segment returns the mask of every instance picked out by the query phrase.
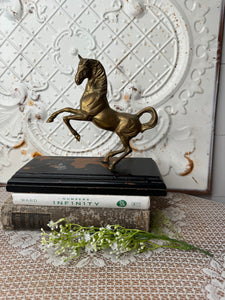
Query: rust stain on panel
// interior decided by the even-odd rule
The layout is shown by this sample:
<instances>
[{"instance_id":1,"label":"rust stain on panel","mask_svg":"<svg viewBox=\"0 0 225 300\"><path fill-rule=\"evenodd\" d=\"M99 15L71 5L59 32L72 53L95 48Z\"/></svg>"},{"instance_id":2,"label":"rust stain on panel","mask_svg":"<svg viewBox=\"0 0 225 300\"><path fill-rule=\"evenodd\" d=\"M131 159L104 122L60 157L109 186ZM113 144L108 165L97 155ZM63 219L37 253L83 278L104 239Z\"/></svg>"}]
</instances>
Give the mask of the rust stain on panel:
<instances>
[{"instance_id":1,"label":"rust stain on panel","mask_svg":"<svg viewBox=\"0 0 225 300\"><path fill-rule=\"evenodd\" d=\"M34 151L31 155L33 158L38 156L42 156L42 154L40 152L36 151Z\"/></svg>"},{"instance_id":2,"label":"rust stain on panel","mask_svg":"<svg viewBox=\"0 0 225 300\"><path fill-rule=\"evenodd\" d=\"M34 101L32 100L30 100L26 103L30 106L33 106L34 105Z\"/></svg>"},{"instance_id":3,"label":"rust stain on panel","mask_svg":"<svg viewBox=\"0 0 225 300\"><path fill-rule=\"evenodd\" d=\"M178 174L181 176L186 176L188 175L193 171L194 167L194 161L192 160L191 159L188 155L192 154L190 153L192 152L186 152L184 155L184 157L188 160L188 164L186 169L185 172Z\"/></svg>"},{"instance_id":4,"label":"rust stain on panel","mask_svg":"<svg viewBox=\"0 0 225 300\"><path fill-rule=\"evenodd\" d=\"M40 120L41 118L42 117L38 114L36 114L35 117L36 119Z\"/></svg>"},{"instance_id":5,"label":"rust stain on panel","mask_svg":"<svg viewBox=\"0 0 225 300\"><path fill-rule=\"evenodd\" d=\"M25 150L21 150L21 154L24 155L28 154L27 153L27 151Z\"/></svg>"},{"instance_id":6,"label":"rust stain on panel","mask_svg":"<svg viewBox=\"0 0 225 300\"><path fill-rule=\"evenodd\" d=\"M124 94L124 99L125 101L129 101L130 100L130 96L126 94L125 96Z\"/></svg>"},{"instance_id":7,"label":"rust stain on panel","mask_svg":"<svg viewBox=\"0 0 225 300\"><path fill-rule=\"evenodd\" d=\"M26 142L27 141L23 140L21 142L13 146L14 149L17 149L23 146L25 146Z\"/></svg>"}]
</instances>

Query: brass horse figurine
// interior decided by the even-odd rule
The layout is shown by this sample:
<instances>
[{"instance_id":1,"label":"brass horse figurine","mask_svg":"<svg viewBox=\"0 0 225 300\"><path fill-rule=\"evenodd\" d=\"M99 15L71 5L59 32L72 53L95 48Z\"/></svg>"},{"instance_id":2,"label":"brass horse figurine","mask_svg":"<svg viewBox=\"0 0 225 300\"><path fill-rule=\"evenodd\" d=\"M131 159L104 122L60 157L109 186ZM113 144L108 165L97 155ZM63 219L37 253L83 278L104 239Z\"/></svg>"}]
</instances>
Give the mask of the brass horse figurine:
<instances>
[{"instance_id":1,"label":"brass horse figurine","mask_svg":"<svg viewBox=\"0 0 225 300\"><path fill-rule=\"evenodd\" d=\"M119 112L112 109L109 105L106 94L107 94L107 77L103 66L98 60L82 58L79 54L79 62L78 69L75 78L75 84L80 85L86 77L88 80L83 94L80 101L80 109L74 109L69 107L56 111L48 118L47 122L53 122L56 117L61 113L66 112L72 113L72 115L64 116L63 120L71 132L79 142L80 140L80 136L76 130L71 126L70 122L71 120L90 121L100 128L114 132L118 135L123 145L122 149L115 151L111 151L105 156L104 161L105 163L109 163L109 158L121 153L123 153L109 164L108 169L112 170L119 161L133 151L130 145L130 140L138 134L156 126L158 118L155 109L151 107L147 107L135 114ZM151 119L146 123L142 124L139 119L144 113L151 113Z\"/></svg>"}]
</instances>

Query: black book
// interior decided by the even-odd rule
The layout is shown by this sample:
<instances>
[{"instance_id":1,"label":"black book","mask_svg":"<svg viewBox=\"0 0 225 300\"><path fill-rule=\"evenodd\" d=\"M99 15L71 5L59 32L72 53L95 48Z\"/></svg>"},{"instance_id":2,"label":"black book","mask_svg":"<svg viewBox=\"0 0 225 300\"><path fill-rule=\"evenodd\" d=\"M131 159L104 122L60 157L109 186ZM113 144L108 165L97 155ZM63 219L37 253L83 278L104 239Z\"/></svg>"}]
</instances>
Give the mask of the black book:
<instances>
[{"instance_id":1,"label":"black book","mask_svg":"<svg viewBox=\"0 0 225 300\"><path fill-rule=\"evenodd\" d=\"M150 195L162 196L166 195L166 186L161 176L158 168L155 162L150 158L127 158L123 160L116 166L115 170L111 171L107 169L107 164L104 163L102 157L79 157L45 156L37 156L16 172L8 182L6 188L8 192L33 193L50 193L73 194L99 194L122 195Z\"/></svg>"}]
</instances>

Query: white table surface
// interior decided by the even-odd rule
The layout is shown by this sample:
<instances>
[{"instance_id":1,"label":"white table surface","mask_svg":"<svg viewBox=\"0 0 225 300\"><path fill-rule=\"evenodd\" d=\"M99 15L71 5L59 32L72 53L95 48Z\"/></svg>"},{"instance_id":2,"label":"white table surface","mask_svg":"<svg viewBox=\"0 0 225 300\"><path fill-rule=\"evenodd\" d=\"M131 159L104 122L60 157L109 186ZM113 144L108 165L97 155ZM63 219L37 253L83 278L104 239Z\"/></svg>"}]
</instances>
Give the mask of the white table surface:
<instances>
[{"instance_id":1,"label":"white table surface","mask_svg":"<svg viewBox=\"0 0 225 300\"><path fill-rule=\"evenodd\" d=\"M41 246L41 238L40 231L5 231L0 228L0 299L108 299L212 299L225 300L225 205L213 202L188 195L175 193L170 193L165 197L156 197L151 199L151 209L160 208L170 219L176 227L183 235L186 241L210 251L214 254L213 258L198 252L188 252L170 249L164 249L135 256L126 256L119 260L105 252L91 255L84 254L70 265L64 265L58 260L49 254L43 253ZM9 195L2 186L0 190L1 205Z\"/></svg>"}]
</instances>

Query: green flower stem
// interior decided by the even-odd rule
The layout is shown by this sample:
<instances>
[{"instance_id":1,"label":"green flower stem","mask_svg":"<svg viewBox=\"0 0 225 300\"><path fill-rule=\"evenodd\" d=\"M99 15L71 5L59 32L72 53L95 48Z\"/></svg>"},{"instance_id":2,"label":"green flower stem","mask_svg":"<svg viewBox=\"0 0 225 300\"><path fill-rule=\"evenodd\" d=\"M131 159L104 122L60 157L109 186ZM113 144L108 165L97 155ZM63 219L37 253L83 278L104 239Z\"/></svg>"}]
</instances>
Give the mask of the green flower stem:
<instances>
[{"instance_id":1,"label":"green flower stem","mask_svg":"<svg viewBox=\"0 0 225 300\"><path fill-rule=\"evenodd\" d=\"M207 251L192 245L183 240L179 240L168 236L156 230L157 233L144 231L136 229L128 229L118 225L108 225L105 227L84 227L80 225L71 223L65 219L61 219L56 222L50 222L49 226L52 232L46 233L43 229L42 232L43 238L42 243L46 248L53 247L55 250L56 255L62 256L64 261L73 259L77 257L81 254L81 250L90 251L97 251L109 248L111 249L111 253L115 253L118 256L124 253L134 251L137 253L141 253L150 250L154 250L160 247L169 248L174 248L184 250L196 250L211 256L213 255ZM162 245L156 243L156 240L163 241ZM169 223L167 219L167 226Z\"/></svg>"},{"instance_id":2,"label":"green flower stem","mask_svg":"<svg viewBox=\"0 0 225 300\"><path fill-rule=\"evenodd\" d=\"M141 231L137 232L134 238L138 240L147 241L154 239L160 240L167 241L171 242L173 244L177 244L179 245L179 249L188 250L196 250L201 252L207 255L212 256L213 256L211 253L205 250L190 244L185 241L183 241L168 237L168 236L160 234L160 235L155 234L148 232ZM168 247L168 245L164 245L167 247Z\"/></svg>"}]
</instances>

